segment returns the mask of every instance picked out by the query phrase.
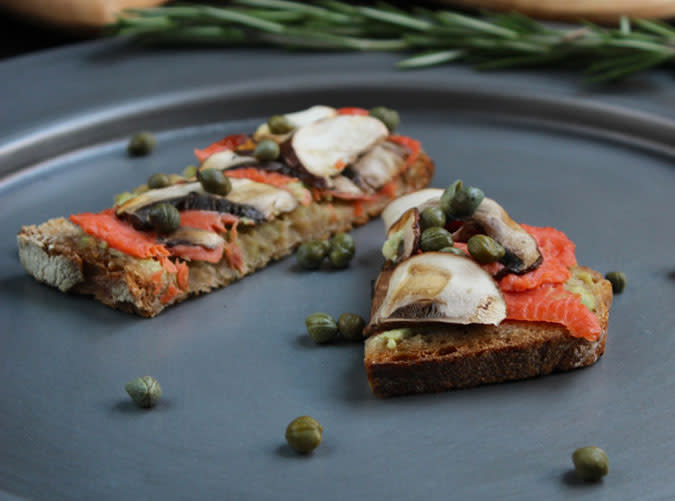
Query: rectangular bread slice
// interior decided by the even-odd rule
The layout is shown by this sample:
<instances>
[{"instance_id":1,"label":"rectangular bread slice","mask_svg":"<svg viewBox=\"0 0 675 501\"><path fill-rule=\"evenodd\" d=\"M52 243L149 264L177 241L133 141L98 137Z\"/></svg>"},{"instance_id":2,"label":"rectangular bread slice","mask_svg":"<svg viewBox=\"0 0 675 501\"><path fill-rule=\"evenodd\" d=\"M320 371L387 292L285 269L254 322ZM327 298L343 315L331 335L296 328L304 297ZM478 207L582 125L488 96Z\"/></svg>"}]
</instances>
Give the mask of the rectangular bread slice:
<instances>
[{"instance_id":1,"label":"rectangular bread slice","mask_svg":"<svg viewBox=\"0 0 675 501\"><path fill-rule=\"evenodd\" d=\"M340 200L313 202L308 206L301 206L270 221L239 230L237 240L243 259L243 272L230 267L226 258L215 264L202 261L189 261L189 283L186 291L180 291L168 301L164 294L173 279L164 275L158 284L157 277L162 268L155 259L139 259L110 248L102 241L86 235L80 228L64 218L52 219L42 224L23 227L17 237L20 261L28 273L38 280L66 292L91 295L106 305L147 317L153 317L169 306L180 302L191 296L205 293L224 286L267 265L271 261L289 255L301 242L313 239L323 239L365 223L379 214L390 200L387 195L357 204ZM434 168L432 160L421 151L416 161L392 181L390 195L396 197L424 187L430 182Z\"/></svg>"},{"instance_id":2,"label":"rectangular bread slice","mask_svg":"<svg viewBox=\"0 0 675 501\"><path fill-rule=\"evenodd\" d=\"M598 317L602 330L600 337L593 342L571 336L564 325L543 322L505 321L498 325L447 325L414 328L408 335L395 339L382 334L368 338L365 343L365 366L370 386L374 394L381 397L428 392L435 392L522 379L588 366L596 362L604 352L612 294L611 284L596 271L580 266L571 269L573 278L582 272L593 279L588 291L594 296L596 306L592 311Z\"/></svg>"}]
</instances>

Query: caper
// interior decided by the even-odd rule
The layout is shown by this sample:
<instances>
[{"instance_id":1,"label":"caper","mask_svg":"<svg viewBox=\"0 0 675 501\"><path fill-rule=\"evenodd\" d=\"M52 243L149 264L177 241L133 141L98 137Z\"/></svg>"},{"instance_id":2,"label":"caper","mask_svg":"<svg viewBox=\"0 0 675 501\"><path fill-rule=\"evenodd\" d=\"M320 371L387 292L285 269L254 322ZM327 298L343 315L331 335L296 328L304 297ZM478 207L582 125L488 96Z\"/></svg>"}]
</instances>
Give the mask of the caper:
<instances>
[{"instance_id":1,"label":"caper","mask_svg":"<svg viewBox=\"0 0 675 501\"><path fill-rule=\"evenodd\" d=\"M613 292L619 295L624 290L626 283L626 275L622 272L608 272L604 277L611 283Z\"/></svg>"},{"instance_id":2,"label":"caper","mask_svg":"<svg viewBox=\"0 0 675 501\"><path fill-rule=\"evenodd\" d=\"M348 313L344 313L339 316L337 324L339 332L344 338L353 341L358 341L363 339L363 330L366 324L364 319L356 314Z\"/></svg>"},{"instance_id":3,"label":"caper","mask_svg":"<svg viewBox=\"0 0 675 501\"><path fill-rule=\"evenodd\" d=\"M134 198L134 194L133 194L129 192L123 192L114 196L114 204L115 206L119 206L121 205L132 198Z\"/></svg>"},{"instance_id":4,"label":"caper","mask_svg":"<svg viewBox=\"0 0 675 501\"><path fill-rule=\"evenodd\" d=\"M437 227L432 227L423 231L420 238L420 246L423 252L438 251L442 249L453 245L452 234L443 228Z\"/></svg>"},{"instance_id":5,"label":"caper","mask_svg":"<svg viewBox=\"0 0 675 501\"><path fill-rule=\"evenodd\" d=\"M197 167L193 165L188 165L183 171L183 176L186 178L192 178L196 176L197 174Z\"/></svg>"},{"instance_id":6,"label":"caper","mask_svg":"<svg viewBox=\"0 0 675 501\"><path fill-rule=\"evenodd\" d=\"M604 476L608 474L609 468L609 463L607 455L601 448L591 446L576 449L573 454L572 458L575 468L576 474L582 479L586 481L598 481Z\"/></svg>"},{"instance_id":7,"label":"caper","mask_svg":"<svg viewBox=\"0 0 675 501\"><path fill-rule=\"evenodd\" d=\"M218 195L225 196L231 191L231 182L219 169L209 168L198 172L198 178L205 191Z\"/></svg>"},{"instance_id":8,"label":"caper","mask_svg":"<svg viewBox=\"0 0 675 501\"><path fill-rule=\"evenodd\" d=\"M156 405L162 394L161 388L157 380L150 376L143 376L135 379L125 385L125 389L135 404L142 408L150 408Z\"/></svg>"},{"instance_id":9,"label":"caper","mask_svg":"<svg viewBox=\"0 0 675 501\"><path fill-rule=\"evenodd\" d=\"M334 341L338 333L338 325L333 317L326 313L315 313L306 317L305 322L306 328L309 335L316 343L322 344Z\"/></svg>"},{"instance_id":10,"label":"caper","mask_svg":"<svg viewBox=\"0 0 675 501\"><path fill-rule=\"evenodd\" d=\"M150 210L149 215L150 222L155 230L160 233L171 233L180 227L180 213L173 205L164 202L153 206Z\"/></svg>"},{"instance_id":11,"label":"caper","mask_svg":"<svg viewBox=\"0 0 675 501\"><path fill-rule=\"evenodd\" d=\"M170 174L169 173L168 178L170 185L174 185L180 183L182 183L184 180L183 176L176 174Z\"/></svg>"},{"instance_id":12,"label":"caper","mask_svg":"<svg viewBox=\"0 0 675 501\"><path fill-rule=\"evenodd\" d=\"M269 140L261 140L256 146L253 153L256 159L260 161L270 161L274 160L278 158L280 153L279 145L275 141Z\"/></svg>"},{"instance_id":13,"label":"caper","mask_svg":"<svg viewBox=\"0 0 675 501\"><path fill-rule=\"evenodd\" d=\"M171 184L167 175L160 173L155 173L149 177L147 181L147 185L149 189L160 189L168 186Z\"/></svg>"},{"instance_id":14,"label":"caper","mask_svg":"<svg viewBox=\"0 0 675 501\"><path fill-rule=\"evenodd\" d=\"M152 133L143 131L136 134L131 138L127 146L128 153L132 156L142 156L150 154L154 148L156 142Z\"/></svg>"},{"instance_id":15,"label":"caper","mask_svg":"<svg viewBox=\"0 0 675 501\"><path fill-rule=\"evenodd\" d=\"M452 246L448 246L443 248L438 251L440 252L449 253L461 256L466 256L466 255L463 251L458 248Z\"/></svg>"},{"instance_id":16,"label":"caper","mask_svg":"<svg viewBox=\"0 0 675 501\"><path fill-rule=\"evenodd\" d=\"M268 119L267 124L271 133L274 134L285 134L292 131L294 128L289 119L282 115L274 115Z\"/></svg>"},{"instance_id":17,"label":"caper","mask_svg":"<svg viewBox=\"0 0 675 501\"><path fill-rule=\"evenodd\" d=\"M429 207L420 212L420 225L422 230L433 227L444 227L446 223L446 217L444 213L440 208L434 207Z\"/></svg>"},{"instance_id":18,"label":"caper","mask_svg":"<svg viewBox=\"0 0 675 501\"><path fill-rule=\"evenodd\" d=\"M293 420L286 428L285 437L289 446L299 453L306 454L313 451L321 443L322 437L322 427L315 419L309 416L302 416Z\"/></svg>"},{"instance_id":19,"label":"caper","mask_svg":"<svg viewBox=\"0 0 675 501\"><path fill-rule=\"evenodd\" d=\"M331 248L331 241L329 240L318 240L314 241L317 242L324 250L324 256L328 254Z\"/></svg>"},{"instance_id":20,"label":"caper","mask_svg":"<svg viewBox=\"0 0 675 501\"><path fill-rule=\"evenodd\" d=\"M400 120L398 112L395 110L380 106L373 108L369 111L369 115L382 121L386 126L389 131L392 132L398 127Z\"/></svg>"},{"instance_id":21,"label":"caper","mask_svg":"<svg viewBox=\"0 0 675 501\"><path fill-rule=\"evenodd\" d=\"M337 233L331 240L331 248L340 247L353 254L355 253L355 243L353 238L350 234L346 233Z\"/></svg>"},{"instance_id":22,"label":"caper","mask_svg":"<svg viewBox=\"0 0 675 501\"><path fill-rule=\"evenodd\" d=\"M505 254L505 248L495 240L486 235L479 234L471 237L467 243L467 249L470 255L478 262L482 264L492 263L501 259Z\"/></svg>"},{"instance_id":23,"label":"caper","mask_svg":"<svg viewBox=\"0 0 675 501\"><path fill-rule=\"evenodd\" d=\"M463 185L461 180L454 181L454 183L447 187L441 197L440 206L447 217L458 218L465 218L469 217L473 214L484 198L484 192L478 188Z\"/></svg>"},{"instance_id":24,"label":"caper","mask_svg":"<svg viewBox=\"0 0 675 501\"><path fill-rule=\"evenodd\" d=\"M296 253L296 259L298 264L305 269L318 269L326 255L328 250L326 245L321 241L309 241L300 245Z\"/></svg>"}]
</instances>

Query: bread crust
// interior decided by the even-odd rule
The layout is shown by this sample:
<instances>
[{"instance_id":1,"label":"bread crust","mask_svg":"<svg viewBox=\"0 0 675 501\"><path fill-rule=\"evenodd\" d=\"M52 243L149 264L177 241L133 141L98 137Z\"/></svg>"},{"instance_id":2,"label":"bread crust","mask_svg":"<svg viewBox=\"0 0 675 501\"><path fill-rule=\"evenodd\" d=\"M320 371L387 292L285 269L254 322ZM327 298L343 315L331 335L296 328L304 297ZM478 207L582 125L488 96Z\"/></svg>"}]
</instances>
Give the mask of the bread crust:
<instances>
[{"instance_id":1,"label":"bread crust","mask_svg":"<svg viewBox=\"0 0 675 501\"><path fill-rule=\"evenodd\" d=\"M23 227L16 237L20 261L27 272L39 281L65 292L91 295L108 306L147 317L154 317L167 307L191 297L225 286L265 266L270 262L290 254L301 242L312 239L322 239L365 223L380 213L389 200L385 196L378 199L361 203L361 211L356 212L353 203L335 200L330 204L323 202L313 202L307 207L301 206L289 213L239 232L245 267L244 273L230 267L225 259L216 264L194 261L189 263L189 285L187 291L182 291L168 302L162 302L163 293L169 286L168 278L159 284L152 277L158 270L156 262L134 258L109 248L101 241L86 236L81 229L66 219L57 217L42 224ZM435 166L426 153L420 152L415 163L395 179L395 197L424 187L430 182ZM244 248L255 249L255 252L245 253Z\"/></svg>"},{"instance_id":2,"label":"bread crust","mask_svg":"<svg viewBox=\"0 0 675 501\"><path fill-rule=\"evenodd\" d=\"M558 324L539 322L505 321L498 326L484 325L447 325L422 329L419 334L398 343L395 349L388 349L375 336L366 340L364 361L370 386L374 394L381 397L427 392L437 392L486 384L524 379L560 371L566 371L591 365L604 353L612 295L611 284L597 272L585 267L574 267L572 273L586 272L592 277L591 289L596 300L595 314L598 318L602 330L598 340L591 342L585 339L572 337L565 327Z\"/></svg>"}]
</instances>

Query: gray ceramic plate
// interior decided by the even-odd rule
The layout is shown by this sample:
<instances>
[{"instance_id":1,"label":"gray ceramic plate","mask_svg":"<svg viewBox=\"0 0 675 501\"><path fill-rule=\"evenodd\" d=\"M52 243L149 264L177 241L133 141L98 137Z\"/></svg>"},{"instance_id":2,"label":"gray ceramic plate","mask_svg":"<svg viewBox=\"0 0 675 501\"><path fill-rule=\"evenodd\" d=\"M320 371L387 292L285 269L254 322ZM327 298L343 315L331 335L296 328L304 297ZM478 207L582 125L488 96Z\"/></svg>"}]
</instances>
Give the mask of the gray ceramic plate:
<instances>
[{"instance_id":1,"label":"gray ceramic plate","mask_svg":"<svg viewBox=\"0 0 675 501\"><path fill-rule=\"evenodd\" d=\"M675 440L673 436L675 273L672 196L675 191L675 100L670 75L653 74L601 93L582 90L569 77L510 73L482 75L463 68L440 68L412 73L393 72L391 56L218 51L141 51L105 42L18 59L1 64L0 168L6 176L0 185L0 304L3 325L0 342L0 488L10 495L50 499L564 499L665 499L674 496ZM613 307L607 352L598 364L589 369L527 381L435 395L379 400L368 392L360 345L314 346L303 333L303 317L315 311L368 313L370 280L378 274L383 227L378 221L356 231L357 257L348 271L329 273L302 273L289 258L228 288L191 301L148 321L111 310L87 298L63 295L25 276L17 259L14 238L21 225L110 205L112 195L144 181L152 171L178 171L193 161L191 151L229 133L248 130L272 113L299 109L318 102L336 105L388 105L401 110L403 133L420 138L438 166L435 184L442 187L457 177L480 186L522 222L560 227L576 242L579 261L601 271L624 270L630 283ZM569 472L571 451L588 443L604 447L611 458L611 473L600 485L580 485ZM286 423L301 414L311 414L324 425L324 442L312 457L298 457L284 446ZM123 383L145 373L159 378L165 394L160 406L150 412L137 410L127 401ZM146 127L159 133L155 155L129 160L124 151L127 136Z\"/></svg>"}]
</instances>

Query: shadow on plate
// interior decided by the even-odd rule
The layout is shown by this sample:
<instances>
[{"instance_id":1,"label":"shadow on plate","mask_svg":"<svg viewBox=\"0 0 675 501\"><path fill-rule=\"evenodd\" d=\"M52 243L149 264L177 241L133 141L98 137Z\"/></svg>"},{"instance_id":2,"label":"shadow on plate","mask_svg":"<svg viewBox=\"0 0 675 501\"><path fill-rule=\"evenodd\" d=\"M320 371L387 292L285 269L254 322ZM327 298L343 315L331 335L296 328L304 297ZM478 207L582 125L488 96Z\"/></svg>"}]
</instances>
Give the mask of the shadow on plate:
<instances>
[{"instance_id":1,"label":"shadow on plate","mask_svg":"<svg viewBox=\"0 0 675 501\"><path fill-rule=\"evenodd\" d=\"M145 414L151 412L160 412L171 407L172 405L170 400L164 399L160 400L154 408L141 408L136 405L128 398L123 398L115 402L112 406L112 410L116 413L132 415Z\"/></svg>"},{"instance_id":2,"label":"shadow on plate","mask_svg":"<svg viewBox=\"0 0 675 501\"><path fill-rule=\"evenodd\" d=\"M326 443L321 443L313 452L306 454L301 454L293 450L289 445L285 444L281 444L277 447L276 452L278 456L285 458L291 458L301 460L306 460L310 459L314 457L320 457L325 456L330 454L332 450L330 446L325 444Z\"/></svg>"},{"instance_id":3,"label":"shadow on plate","mask_svg":"<svg viewBox=\"0 0 675 501\"><path fill-rule=\"evenodd\" d=\"M565 484L571 487L578 488L585 488L589 489L600 486L604 483L602 480L594 482L585 481L578 476L573 469L571 469L564 472L560 475L561 481Z\"/></svg>"}]
</instances>

